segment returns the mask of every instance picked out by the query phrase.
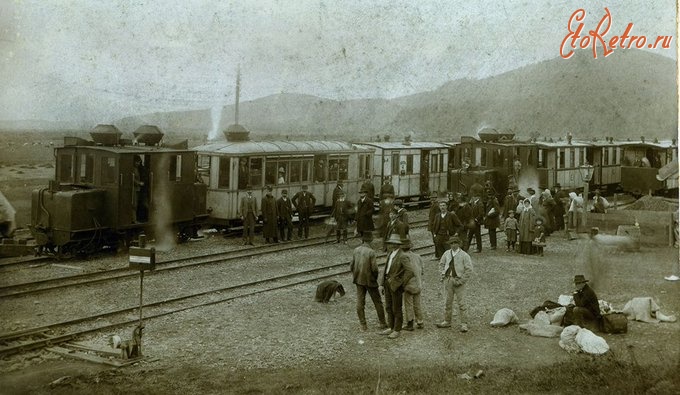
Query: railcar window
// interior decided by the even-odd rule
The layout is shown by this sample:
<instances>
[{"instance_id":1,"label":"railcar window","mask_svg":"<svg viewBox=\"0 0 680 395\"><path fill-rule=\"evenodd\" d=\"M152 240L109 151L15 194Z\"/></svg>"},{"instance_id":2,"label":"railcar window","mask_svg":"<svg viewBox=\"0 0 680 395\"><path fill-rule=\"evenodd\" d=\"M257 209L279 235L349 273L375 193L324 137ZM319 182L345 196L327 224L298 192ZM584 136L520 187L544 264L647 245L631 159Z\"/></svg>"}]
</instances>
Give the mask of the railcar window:
<instances>
[{"instance_id":1,"label":"railcar window","mask_svg":"<svg viewBox=\"0 0 680 395\"><path fill-rule=\"evenodd\" d=\"M535 165L534 164L534 162L533 149L529 148L527 151L527 159L526 163L531 166Z\"/></svg>"},{"instance_id":2,"label":"railcar window","mask_svg":"<svg viewBox=\"0 0 680 395\"><path fill-rule=\"evenodd\" d=\"M272 158L267 158L267 161L265 165L265 185L277 185L277 166L278 164L276 160ZM284 180L285 183L285 177Z\"/></svg>"},{"instance_id":3,"label":"railcar window","mask_svg":"<svg viewBox=\"0 0 680 395\"><path fill-rule=\"evenodd\" d=\"M314 174L315 180L318 182L322 182L326 180L326 163L324 159L319 157L317 157L316 159L315 157Z\"/></svg>"},{"instance_id":4,"label":"railcar window","mask_svg":"<svg viewBox=\"0 0 680 395\"><path fill-rule=\"evenodd\" d=\"M249 168L250 177L249 178L250 186L254 188L262 187L263 158L250 158L250 170Z\"/></svg>"},{"instance_id":5,"label":"railcar window","mask_svg":"<svg viewBox=\"0 0 680 395\"><path fill-rule=\"evenodd\" d=\"M198 155L197 160L198 170L198 174L204 184L209 185L210 179L211 157L208 155ZM221 161L225 158L220 158L219 172L218 177L218 188L219 186L219 177L222 177L222 166ZM227 173L229 169L227 166ZM227 177L228 180L228 174Z\"/></svg>"},{"instance_id":6,"label":"railcar window","mask_svg":"<svg viewBox=\"0 0 680 395\"><path fill-rule=\"evenodd\" d=\"M572 168L575 167L575 149L571 148L569 151L569 162L568 167Z\"/></svg>"},{"instance_id":7,"label":"railcar window","mask_svg":"<svg viewBox=\"0 0 680 395\"><path fill-rule=\"evenodd\" d=\"M364 155L363 154L359 155L359 177L368 178L368 155Z\"/></svg>"},{"instance_id":8,"label":"railcar window","mask_svg":"<svg viewBox=\"0 0 680 395\"><path fill-rule=\"evenodd\" d=\"M413 174L413 154L408 154L410 155L406 155L406 174Z\"/></svg>"},{"instance_id":9,"label":"railcar window","mask_svg":"<svg viewBox=\"0 0 680 395\"><path fill-rule=\"evenodd\" d=\"M540 168L545 168L546 166L546 161L544 155L544 150L542 149L538 149L538 162L537 167Z\"/></svg>"},{"instance_id":10,"label":"railcar window","mask_svg":"<svg viewBox=\"0 0 680 395\"><path fill-rule=\"evenodd\" d=\"M439 157L439 170L440 172L444 172L444 154L440 154Z\"/></svg>"},{"instance_id":11,"label":"railcar window","mask_svg":"<svg viewBox=\"0 0 680 395\"><path fill-rule=\"evenodd\" d=\"M94 159L93 155L89 154L82 154L80 160L80 166L79 181L83 183L94 183Z\"/></svg>"},{"instance_id":12,"label":"railcar window","mask_svg":"<svg viewBox=\"0 0 680 395\"><path fill-rule=\"evenodd\" d=\"M610 158L609 154L610 148L603 148L603 152L602 165L610 165Z\"/></svg>"},{"instance_id":13,"label":"railcar window","mask_svg":"<svg viewBox=\"0 0 680 395\"><path fill-rule=\"evenodd\" d=\"M181 179L182 159L181 155L170 155L169 160L169 164L168 173L169 181L180 181Z\"/></svg>"},{"instance_id":14,"label":"railcar window","mask_svg":"<svg viewBox=\"0 0 680 395\"><path fill-rule=\"evenodd\" d=\"M579 151L579 165L585 164L585 148L580 148Z\"/></svg>"},{"instance_id":15,"label":"railcar window","mask_svg":"<svg viewBox=\"0 0 680 395\"><path fill-rule=\"evenodd\" d=\"M485 167L487 166L487 150L486 148L482 148L480 151L480 166Z\"/></svg>"},{"instance_id":16,"label":"railcar window","mask_svg":"<svg viewBox=\"0 0 680 395\"><path fill-rule=\"evenodd\" d=\"M312 178L312 170L314 166L314 162L312 158L307 158L302 160L301 165L302 166L301 173L301 182L308 182L313 179Z\"/></svg>"},{"instance_id":17,"label":"railcar window","mask_svg":"<svg viewBox=\"0 0 680 395\"><path fill-rule=\"evenodd\" d=\"M101 162L101 179L103 184L112 184L116 183L116 158L112 157L102 157Z\"/></svg>"},{"instance_id":18,"label":"railcar window","mask_svg":"<svg viewBox=\"0 0 680 395\"><path fill-rule=\"evenodd\" d=\"M301 181L302 160L293 160L290 162L289 181L291 183L297 183Z\"/></svg>"},{"instance_id":19,"label":"railcar window","mask_svg":"<svg viewBox=\"0 0 680 395\"><path fill-rule=\"evenodd\" d=\"M439 165L438 158L439 155L437 154L431 154L430 157L430 172L433 173L439 172L438 165Z\"/></svg>"},{"instance_id":20,"label":"railcar window","mask_svg":"<svg viewBox=\"0 0 680 395\"><path fill-rule=\"evenodd\" d=\"M218 187L219 188L229 188L230 184L230 166L231 158L227 157L219 157L219 162ZM208 173L209 175L209 170Z\"/></svg>"},{"instance_id":21,"label":"railcar window","mask_svg":"<svg viewBox=\"0 0 680 395\"><path fill-rule=\"evenodd\" d=\"M239 162L238 181L238 189L245 189L249 183L250 172L248 166L249 160L248 156L244 158L240 158Z\"/></svg>"},{"instance_id":22,"label":"railcar window","mask_svg":"<svg viewBox=\"0 0 680 395\"><path fill-rule=\"evenodd\" d=\"M393 153L392 156L392 175L396 175L399 174L400 167L399 165L400 157L399 153Z\"/></svg>"},{"instance_id":23,"label":"railcar window","mask_svg":"<svg viewBox=\"0 0 680 395\"><path fill-rule=\"evenodd\" d=\"M613 164L620 164L620 149L618 148L614 148L613 151Z\"/></svg>"},{"instance_id":24,"label":"railcar window","mask_svg":"<svg viewBox=\"0 0 680 395\"><path fill-rule=\"evenodd\" d=\"M59 178L60 182L73 182L73 159L74 159L73 155L67 154L60 154L59 157Z\"/></svg>"},{"instance_id":25,"label":"railcar window","mask_svg":"<svg viewBox=\"0 0 680 395\"><path fill-rule=\"evenodd\" d=\"M565 168L565 154L564 150L558 150L559 156L559 167L557 168Z\"/></svg>"}]
</instances>

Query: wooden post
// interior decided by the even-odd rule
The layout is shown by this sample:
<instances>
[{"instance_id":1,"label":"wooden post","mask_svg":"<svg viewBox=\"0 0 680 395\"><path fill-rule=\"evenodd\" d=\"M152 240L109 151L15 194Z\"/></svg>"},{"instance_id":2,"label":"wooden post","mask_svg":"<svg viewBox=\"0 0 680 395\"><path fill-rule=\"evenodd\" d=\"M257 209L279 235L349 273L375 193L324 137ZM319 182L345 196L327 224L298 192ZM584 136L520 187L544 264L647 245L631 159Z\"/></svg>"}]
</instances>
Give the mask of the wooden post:
<instances>
[{"instance_id":1,"label":"wooden post","mask_svg":"<svg viewBox=\"0 0 680 395\"><path fill-rule=\"evenodd\" d=\"M588 201L589 185L588 181L586 181L584 187L584 210L583 221L583 225L587 230L587 225L588 205Z\"/></svg>"}]
</instances>

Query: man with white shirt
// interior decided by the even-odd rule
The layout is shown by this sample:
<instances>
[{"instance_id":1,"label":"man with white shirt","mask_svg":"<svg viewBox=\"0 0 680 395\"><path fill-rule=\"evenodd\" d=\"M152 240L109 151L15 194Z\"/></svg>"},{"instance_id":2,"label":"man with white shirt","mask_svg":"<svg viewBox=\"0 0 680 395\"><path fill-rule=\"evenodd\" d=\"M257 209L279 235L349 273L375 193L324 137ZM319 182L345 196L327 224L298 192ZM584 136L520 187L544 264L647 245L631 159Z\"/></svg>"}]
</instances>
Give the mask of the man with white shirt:
<instances>
[{"instance_id":1,"label":"man with white shirt","mask_svg":"<svg viewBox=\"0 0 680 395\"><path fill-rule=\"evenodd\" d=\"M391 339L398 338L402 329L403 319L403 311L402 311L404 287L407 282L413 277L413 273L408 269L408 257L402 252L400 248L403 243L401 236L396 233L392 233L386 242L388 247L387 259L382 278L382 282L383 292L385 296L385 306L387 314L387 324L388 328L379 333L387 336Z\"/></svg>"},{"instance_id":2,"label":"man with white shirt","mask_svg":"<svg viewBox=\"0 0 680 395\"><path fill-rule=\"evenodd\" d=\"M464 296L467 282L472 275L473 269L470 256L460 248L462 242L459 238L454 236L451 240L451 248L444 253L440 260L440 268L441 280L444 284L446 293L446 299L444 321L435 325L439 328L451 328L453 301L455 299L459 309L459 317L461 324L459 328L461 332L468 332L467 319L467 307L465 303Z\"/></svg>"}]
</instances>

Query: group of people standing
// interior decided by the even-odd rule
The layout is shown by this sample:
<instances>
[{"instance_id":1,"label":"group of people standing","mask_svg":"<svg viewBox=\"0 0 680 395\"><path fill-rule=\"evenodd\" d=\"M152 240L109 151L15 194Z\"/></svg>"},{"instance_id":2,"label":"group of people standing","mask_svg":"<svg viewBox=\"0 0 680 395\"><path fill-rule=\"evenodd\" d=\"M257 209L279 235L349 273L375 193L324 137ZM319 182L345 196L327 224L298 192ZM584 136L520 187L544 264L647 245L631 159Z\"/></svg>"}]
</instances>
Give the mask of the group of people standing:
<instances>
[{"instance_id":1,"label":"group of people standing","mask_svg":"<svg viewBox=\"0 0 680 395\"><path fill-rule=\"evenodd\" d=\"M298 238L308 238L310 217L314 211L317 199L305 184L301 188L292 198L288 198L288 191L284 189L278 199L273 196L273 190L272 186L267 186L266 191L260 202L261 211L258 211L258 203L250 187L246 186L245 190L246 194L240 199L239 212L243 225L243 245L253 245L255 226L260 212L262 219L262 233L266 243L277 243L281 241L290 241L293 233L293 215L297 211L299 220L297 234ZM347 199L343 182L339 181L333 191L331 216L335 222L335 231L338 244L342 241L346 243L348 238L348 226L352 220L356 221L357 233L371 232L376 228L373 219L373 185L367 179L361 186L356 205Z\"/></svg>"}]
</instances>

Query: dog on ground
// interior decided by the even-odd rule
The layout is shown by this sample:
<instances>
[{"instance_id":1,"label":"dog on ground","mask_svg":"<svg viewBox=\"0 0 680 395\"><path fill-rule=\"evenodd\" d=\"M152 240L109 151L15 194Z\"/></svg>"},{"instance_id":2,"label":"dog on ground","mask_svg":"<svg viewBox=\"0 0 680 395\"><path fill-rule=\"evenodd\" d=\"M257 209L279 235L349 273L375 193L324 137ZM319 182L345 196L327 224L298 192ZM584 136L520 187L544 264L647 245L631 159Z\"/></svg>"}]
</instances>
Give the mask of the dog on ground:
<instances>
[{"instance_id":1,"label":"dog on ground","mask_svg":"<svg viewBox=\"0 0 680 395\"><path fill-rule=\"evenodd\" d=\"M323 303L328 303L333 296L338 293L340 297L345 295L345 291L342 285L339 282L332 280L322 282L318 285L316 290L315 301Z\"/></svg>"}]
</instances>

